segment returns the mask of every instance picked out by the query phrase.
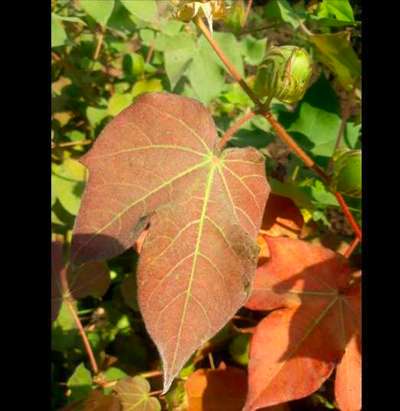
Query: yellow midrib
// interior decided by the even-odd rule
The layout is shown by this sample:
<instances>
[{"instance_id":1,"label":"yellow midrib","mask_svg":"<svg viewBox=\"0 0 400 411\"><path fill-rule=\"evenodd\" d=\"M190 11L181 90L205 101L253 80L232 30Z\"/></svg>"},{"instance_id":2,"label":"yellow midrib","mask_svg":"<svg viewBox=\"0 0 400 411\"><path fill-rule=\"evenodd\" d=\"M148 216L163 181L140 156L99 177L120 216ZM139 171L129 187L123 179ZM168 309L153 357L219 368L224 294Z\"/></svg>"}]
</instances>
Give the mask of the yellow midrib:
<instances>
[{"instance_id":1,"label":"yellow midrib","mask_svg":"<svg viewBox=\"0 0 400 411\"><path fill-rule=\"evenodd\" d=\"M211 189L213 182L214 173L217 166L213 164L210 169L207 179L204 198L201 214L199 220L199 225L194 254L193 255L193 259L192 268L190 276L182 315L177 337L173 359L170 367L170 371L174 369L181 336L187 310L188 305L191 295L191 291L193 283L194 275L197 263L197 259L199 255L200 245L202 235L205 221L206 217L207 208L210 196Z\"/></svg>"}]
</instances>

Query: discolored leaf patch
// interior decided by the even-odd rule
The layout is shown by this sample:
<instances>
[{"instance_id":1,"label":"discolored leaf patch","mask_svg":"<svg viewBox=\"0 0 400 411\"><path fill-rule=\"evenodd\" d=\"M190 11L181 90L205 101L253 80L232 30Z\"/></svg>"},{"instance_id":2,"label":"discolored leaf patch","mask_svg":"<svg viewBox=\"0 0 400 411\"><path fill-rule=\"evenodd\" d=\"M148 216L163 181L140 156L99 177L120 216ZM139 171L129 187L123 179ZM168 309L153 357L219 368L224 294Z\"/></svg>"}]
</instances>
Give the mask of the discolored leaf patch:
<instances>
[{"instance_id":1,"label":"discolored leaf patch","mask_svg":"<svg viewBox=\"0 0 400 411\"><path fill-rule=\"evenodd\" d=\"M163 361L164 375L164 392L168 389L174 378L195 350L220 330L246 301L250 290L258 254L257 235L270 189L266 180L263 155L253 148L224 150L221 154L215 147L217 142L216 128L212 118L205 108L195 100L168 94L153 93L142 96L135 103L120 114L106 127L82 162L89 168L89 179L75 227L71 253L75 262L106 259L119 254L134 244L150 218L150 228L142 246L138 269L138 293L139 305L148 331L157 346Z\"/></svg>"},{"instance_id":2,"label":"discolored leaf patch","mask_svg":"<svg viewBox=\"0 0 400 411\"><path fill-rule=\"evenodd\" d=\"M250 411L304 397L316 391L331 374L341 360L336 381L336 394L338 399L344 403L359 404L360 364L361 355L354 342L355 335L360 335L360 290L358 285L352 283L354 277L346 259L342 256L328 249L301 241L287 238L274 238L265 236L272 256L267 263L258 268L255 280L253 293L247 305L248 308L259 310L275 310L264 318L257 327L251 343L249 369L249 391L244 411ZM360 408L343 408L356 410Z\"/></svg>"}]
</instances>

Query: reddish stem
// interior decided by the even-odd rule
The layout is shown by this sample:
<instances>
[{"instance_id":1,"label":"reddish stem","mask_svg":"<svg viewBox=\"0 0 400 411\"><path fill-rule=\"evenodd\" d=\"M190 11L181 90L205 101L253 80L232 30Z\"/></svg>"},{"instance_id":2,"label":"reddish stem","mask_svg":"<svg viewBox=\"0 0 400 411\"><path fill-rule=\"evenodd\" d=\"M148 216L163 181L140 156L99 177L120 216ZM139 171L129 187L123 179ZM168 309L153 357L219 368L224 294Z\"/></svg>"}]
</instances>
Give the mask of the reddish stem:
<instances>
[{"instance_id":1,"label":"reddish stem","mask_svg":"<svg viewBox=\"0 0 400 411\"><path fill-rule=\"evenodd\" d=\"M151 371L139 374L141 377L146 378L158 377L162 376L162 372L158 370L154 370L156 371Z\"/></svg>"},{"instance_id":2,"label":"reddish stem","mask_svg":"<svg viewBox=\"0 0 400 411\"><path fill-rule=\"evenodd\" d=\"M244 123L248 121L256 115L257 114L251 111L250 112L246 114L242 117L234 122L232 126L226 131L217 145L219 149L222 149L231 138L241 127Z\"/></svg>"},{"instance_id":3,"label":"reddish stem","mask_svg":"<svg viewBox=\"0 0 400 411\"><path fill-rule=\"evenodd\" d=\"M284 128L274 117L263 104L243 79L240 74L224 54L222 50L213 38L210 32L200 17L195 20L198 27L216 53L228 70L232 77L236 80L258 108L257 113L262 114L269 122L281 140L285 142L294 153L302 160L305 165L311 169L322 178L325 183L329 183L330 178L304 151L287 132ZM335 195L346 217L353 229L359 239L361 240L361 230L351 213L346 203L340 193L336 192Z\"/></svg>"},{"instance_id":4,"label":"reddish stem","mask_svg":"<svg viewBox=\"0 0 400 411\"><path fill-rule=\"evenodd\" d=\"M346 250L345 249L344 255L346 258L350 258L351 255L354 251L360 242L360 239L357 237L355 237L351 243Z\"/></svg>"},{"instance_id":5,"label":"reddish stem","mask_svg":"<svg viewBox=\"0 0 400 411\"><path fill-rule=\"evenodd\" d=\"M68 264L60 272L60 283L63 291L64 301L66 305L70 311L73 318L75 322L83 342L84 347L87 354L94 374L98 374L99 371L98 366L91 347L88 339L82 324L78 315L72 303L71 298L71 294L69 288L67 276Z\"/></svg>"},{"instance_id":6,"label":"reddish stem","mask_svg":"<svg viewBox=\"0 0 400 411\"><path fill-rule=\"evenodd\" d=\"M345 216L356 235L360 242L362 238L362 234L361 230L348 207L343 197L339 192L335 192L334 195L335 193L336 198L340 205Z\"/></svg>"},{"instance_id":7,"label":"reddish stem","mask_svg":"<svg viewBox=\"0 0 400 411\"><path fill-rule=\"evenodd\" d=\"M253 2L253 0L248 0L247 7L245 13L243 25L242 27L246 27L245 26L247 22L248 18Z\"/></svg>"}]
</instances>

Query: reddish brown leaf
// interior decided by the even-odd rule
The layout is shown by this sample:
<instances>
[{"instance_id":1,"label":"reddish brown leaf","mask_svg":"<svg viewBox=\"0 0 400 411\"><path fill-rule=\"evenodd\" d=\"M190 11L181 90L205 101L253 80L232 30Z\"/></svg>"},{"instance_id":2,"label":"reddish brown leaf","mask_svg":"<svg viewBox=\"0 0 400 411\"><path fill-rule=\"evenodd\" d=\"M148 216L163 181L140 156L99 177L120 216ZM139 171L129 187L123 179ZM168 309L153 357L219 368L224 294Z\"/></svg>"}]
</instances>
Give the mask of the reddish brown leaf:
<instances>
[{"instance_id":1,"label":"reddish brown leaf","mask_svg":"<svg viewBox=\"0 0 400 411\"><path fill-rule=\"evenodd\" d=\"M301 303L301 295L312 292L333 294L340 284L345 284L351 271L345 258L333 251L317 245L312 245L304 241L285 238L276 238L264 236L270 251L270 259L263 265L258 268L253 285L253 292L245 307L255 310L271 310L276 308L296 306Z\"/></svg>"},{"instance_id":2,"label":"reddish brown leaf","mask_svg":"<svg viewBox=\"0 0 400 411\"><path fill-rule=\"evenodd\" d=\"M238 368L229 367L225 369L218 369L212 370L200 369L190 375L185 385L188 397L189 405L188 411L241 411L245 401L247 392L247 377L246 372Z\"/></svg>"},{"instance_id":3,"label":"reddish brown leaf","mask_svg":"<svg viewBox=\"0 0 400 411\"><path fill-rule=\"evenodd\" d=\"M135 243L134 247L136 250L138 254L140 254L143 246L144 241L148 233L148 229L145 229L139 236Z\"/></svg>"},{"instance_id":4,"label":"reddish brown leaf","mask_svg":"<svg viewBox=\"0 0 400 411\"><path fill-rule=\"evenodd\" d=\"M190 375L185 385L189 404L188 411L241 411L245 402L247 391L247 375L245 371L241 369L232 367L221 367L218 369L200 369ZM263 408L264 411L289 411L288 405L283 405Z\"/></svg>"},{"instance_id":5,"label":"reddish brown leaf","mask_svg":"<svg viewBox=\"0 0 400 411\"><path fill-rule=\"evenodd\" d=\"M268 245L263 235L259 234L256 240L258 245L260 249L258 257L258 266L263 265L267 260L270 256L270 251L268 247Z\"/></svg>"},{"instance_id":6,"label":"reddish brown leaf","mask_svg":"<svg viewBox=\"0 0 400 411\"><path fill-rule=\"evenodd\" d=\"M119 400L115 397L111 395L106 396L102 392L95 390L90 393L89 397L85 401L83 411L121 411L121 406Z\"/></svg>"},{"instance_id":7,"label":"reddish brown leaf","mask_svg":"<svg viewBox=\"0 0 400 411\"><path fill-rule=\"evenodd\" d=\"M340 360L348 343L354 334L359 332L360 320L360 298L357 288L347 288L352 277L346 261L342 256L322 247L309 244L299 240L266 237L271 253L271 259L257 270L254 292L248 304L249 308L267 310L283 307L270 314L259 323L251 343L249 369L249 393L244 411L253 411L268 406L304 397L317 390L332 372L335 366Z\"/></svg>"},{"instance_id":8,"label":"reddish brown leaf","mask_svg":"<svg viewBox=\"0 0 400 411\"><path fill-rule=\"evenodd\" d=\"M300 211L291 199L271 193L263 216L262 229L267 235L275 237L282 236L286 236L292 238L298 238L304 224L304 220Z\"/></svg>"},{"instance_id":9,"label":"reddish brown leaf","mask_svg":"<svg viewBox=\"0 0 400 411\"><path fill-rule=\"evenodd\" d=\"M106 263L94 261L95 262L88 262L82 265L75 271L70 271L68 277L69 288L73 297L76 299L84 298L88 296L101 297L105 294L110 284L109 270Z\"/></svg>"},{"instance_id":10,"label":"reddish brown leaf","mask_svg":"<svg viewBox=\"0 0 400 411\"><path fill-rule=\"evenodd\" d=\"M160 206L187 194L186 189L192 185L196 179L207 175L211 168L225 169L229 162L229 170L225 178L235 205L240 223L251 232L255 230L254 221L261 217L266 199L267 190L264 173L260 171L263 166L263 158L255 149L231 150L231 158L224 161L214 149L217 135L214 122L207 110L195 100L170 94L152 93L138 98L136 102L118 115L103 131L88 154L81 159L82 163L89 168L89 181L82 200L80 211L75 224L72 248L72 257L75 262L106 259L119 254L132 245L148 222L147 218ZM241 171L238 178L246 178L246 188L238 191L245 182L237 180L233 173ZM253 153L253 159L240 159L242 153ZM254 162L258 163L255 171Z\"/></svg>"},{"instance_id":11,"label":"reddish brown leaf","mask_svg":"<svg viewBox=\"0 0 400 411\"><path fill-rule=\"evenodd\" d=\"M84 400L80 400L70 404L64 407L58 411L121 411L121 406L119 400L114 396L110 395L106 396L101 391L95 390L89 394L88 398Z\"/></svg>"},{"instance_id":12,"label":"reddish brown leaf","mask_svg":"<svg viewBox=\"0 0 400 411\"><path fill-rule=\"evenodd\" d=\"M266 181L263 156L256 149L228 149L220 153L215 147L217 140L216 129L211 116L203 106L194 100L173 95L155 93L140 97L137 102L117 116L105 129L83 161L89 169L89 180L74 231L73 256L76 261L106 258L116 255L132 245L150 220L150 228L143 245L138 268L138 288L139 304L148 331L157 345L163 361L165 392L173 379L194 351L223 327L247 299L257 259L258 249L255 239L259 229L269 188Z\"/></svg>"},{"instance_id":13,"label":"reddish brown leaf","mask_svg":"<svg viewBox=\"0 0 400 411\"><path fill-rule=\"evenodd\" d=\"M335 383L335 393L336 401L341 411L356 411L361 410L361 340L360 333L358 332L352 335L346 347L346 349L341 361L337 367ZM360 302L359 295L358 296L359 287L355 292L353 296L349 296L348 301L358 318L359 316L361 311L359 306ZM361 320L359 317L356 322L359 324Z\"/></svg>"}]
</instances>

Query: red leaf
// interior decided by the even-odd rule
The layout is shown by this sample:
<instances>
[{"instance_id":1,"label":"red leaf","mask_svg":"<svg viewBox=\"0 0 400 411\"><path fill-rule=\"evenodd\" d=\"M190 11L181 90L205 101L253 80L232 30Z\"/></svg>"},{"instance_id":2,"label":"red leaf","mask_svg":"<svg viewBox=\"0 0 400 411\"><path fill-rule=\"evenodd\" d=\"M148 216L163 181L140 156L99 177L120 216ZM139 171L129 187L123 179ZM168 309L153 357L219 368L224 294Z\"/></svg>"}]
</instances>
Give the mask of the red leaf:
<instances>
[{"instance_id":1,"label":"red leaf","mask_svg":"<svg viewBox=\"0 0 400 411\"><path fill-rule=\"evenodd\" d=\"M341 411L356 411L361 410L361 340L360 333L358 332L351 336L348 343L344 354L338 366L337 365L335 384L335 394L336 400ZM356 288L354 296L349 297L348 300L354 312L359 316L360 314L360 299L357 293L360 290ZM359 317L356 322L359 324L361 319Z\"/></svg>"},{"instance_id":2,"label":"red leaf","mask_svg":"<svg viewBox=\"0 0 400 411\"><path fill-rule=\"evenodd\" d=\"M263 216L262 229L267 235L276 237L279 236L286 236L292 238L298 238L304 224L304 220L300 211L291 199L271 193Z\"/></svg>"},{"instance_id":3,"label":"red leaf","mask_svg":"<svg viewBox=\"0 0 400 411\"><path fill-rule=\"evenodd\" d=\"M304 241L285 238L276 238L264 236L270 252L270 259L263 265L258 268L253 285L252 294L245 307L255 310L271 310L276 308L296 306L301 303L300 296L306 292L325 293L332 294L339 285L345 285L351 271L345 258L333 251L317 245L312 245Z\"/></svg>"},{"instance_id":4,"label":"red leaf","mask_svg":"<svg viewBox=\"0 0 400 411\"><path fill-rule=\"evenodd\" d=\"M244 411L252 411L268 406L304 397L316 391L332 372L335 366L340 360L348 343L354 334L359 332L360 322L360 303L359 288L345 288L351 280L351 271L344 257L320 246L315 246L299 240L265 237L271 252L271 259L257 270L254 292L248 304L249 308L265 310L281 308L271 313L259 323L251 343L249 369L249 393Z\"/></svg>"},{"instance_id":5,"label":"red leaf","mask_svg":"<svg viewBox=\"0 0 400 411\"><path fill-rule=\"evenodd\" d=\"M89 179L75 227L72 253L75 261L109 258L132 246L150 220L150 228L142 247L138 268L138 290L139 304L148 331L158 347L164 366L164 392L168 389L173 379L193 352L222 328L247 299L255 269L258 252L256 240L270 186L266 182L263 156L256 149L228 149L220 153L215 147L217 140L216 129L211 116L203 106L194 100L169 94L154 93L142 96L108 125L82 162L89 168Z\"/></svg>"},{"instance_id":6,"label":"red leaf","mask_svg":"<svg viewBox=\"0 0 400 411\"><path fill-rule=\"evenodd\" d=\"M246 372L238 368L228 367L225 369L219 369L211 370L200 369L191 374L185 385L188 397L189 405L188 411L241 411L246 399L247 387L247 377Z\"/></svg>"},{"instance_id":7,"label":"red leaf","mask_svg":"<svg viewBox=\"0 0 400 411\"><path fill-rule=\"evenodd\" d=\"M247 376L245 371L241 369L232 367L225 367L213 370L200 369L191 374L185 385L189 404L188 411L241 411L246 399L247 389ZM265 411L286 411L289 409L285 404L277 407L271 407L265 408Z\"/></svg>"}]
</instances>

